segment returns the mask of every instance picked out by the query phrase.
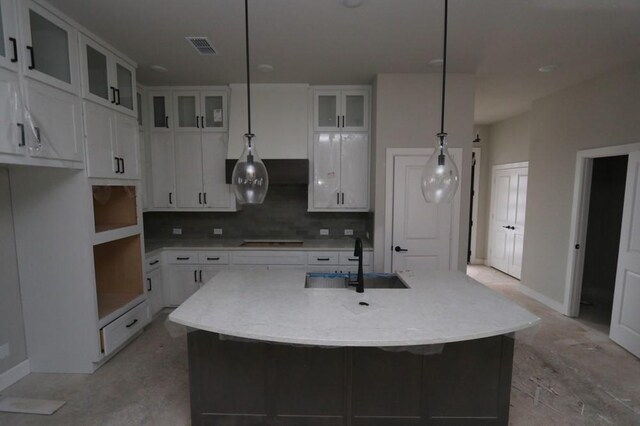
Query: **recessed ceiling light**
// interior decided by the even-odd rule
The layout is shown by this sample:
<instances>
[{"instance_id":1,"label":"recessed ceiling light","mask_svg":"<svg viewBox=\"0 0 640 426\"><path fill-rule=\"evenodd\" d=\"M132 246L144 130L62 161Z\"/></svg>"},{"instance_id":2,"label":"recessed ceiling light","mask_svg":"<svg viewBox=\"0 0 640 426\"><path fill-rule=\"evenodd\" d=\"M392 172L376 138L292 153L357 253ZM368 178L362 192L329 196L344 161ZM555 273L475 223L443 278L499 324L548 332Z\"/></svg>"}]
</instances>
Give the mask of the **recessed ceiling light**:
<instances>
[{"instance_id":1,"label":"recessed ceiling light","mask_svg":"<svg viewBox=\"0 0 640 426\"><path fill-rule=\"evenodd\" d=\"M160 72L166 72L169 70L163 66L159 65L151 65L149 68L155 71Z\"/></svg>"},{"instance_id":2,"label":"recessed ceiling light","mask_svg":"<svg viewBox=\"0 0 640 426\"><path fill-rule=\"evenodd\" d=\"M261 64L257 66L257 68L258 70L264 73L269 73L273 71L274 71L274 67L268 64Z\"/></svg>"},{"instance_id":3,"label":"recessed ceiling light","mask_svg":"<svg viewBox=\"0 0 640 426\"><path fill-rule=\"evenodd\" d=\"M554 71L559 68L559 64L547 64L549 65L545 65L539 68L538 71L544 73L549 73Z\"/></svg>"},{"instance_id":4,"label":"recessed ceiling light","mask_svg":"<svg viewBox=\"0 0 640 426\"><path fill-rule=\"evenodd\" d=\"M444 62L442 58L438 58L430 61L429 61L428 65L431 67L442 67Z\"/></svg>"},{"instance_id":5,"label":"recessed ceiling light","mask_svg":"<svg viewBox=\"0 0 640 426\"><path fill-rule=\"evenodd\" d=\"M339 0L339 3L343 5L344 7L349 8L355 8L359 7L363 4L363 0Z\"/></svg>"}]
</instances>

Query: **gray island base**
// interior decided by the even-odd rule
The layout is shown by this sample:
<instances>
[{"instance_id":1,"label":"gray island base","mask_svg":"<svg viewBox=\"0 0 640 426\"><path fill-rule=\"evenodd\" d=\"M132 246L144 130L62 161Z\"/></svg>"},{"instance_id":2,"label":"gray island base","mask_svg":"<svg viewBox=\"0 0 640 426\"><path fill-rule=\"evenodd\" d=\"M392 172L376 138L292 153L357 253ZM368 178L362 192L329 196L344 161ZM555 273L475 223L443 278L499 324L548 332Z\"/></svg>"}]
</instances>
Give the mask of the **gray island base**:
<instances>
[{"instance_id":1,"label":"gray island base","mask_svg":"<svg viewBox=\"0 0 640 426\"><path fill-rule=\"evenodd\" d=\"M320 348L220 339L217 333L198 330L188 333L189 369L192 425L239 426L267 425L272 426L348 426L462 425L508 425L508 418L514 341L512 336L505 335L445 344L441 354L419 355L405 351L395 352L372 347Z\"/></svg>"},{"instance_id":2,"label":"gray island base","mask_svg":"<svg viewBox=\"0 0 640 426\"><path fill-rule=\"evenodd\" d=\"M515 332L536 324L540 319L460 272L400 272L399 276L407 289L365 289L365 293L357 293L352 289L305 288L305 272L293 270L243 271L222 271L175 310L168 319L189 328L188 347L192 421L194 425L242 426L256 425L287 426L507 425ZM418 351L427 348L442 348L441 352Z\"/></svg>"}]
</instances>

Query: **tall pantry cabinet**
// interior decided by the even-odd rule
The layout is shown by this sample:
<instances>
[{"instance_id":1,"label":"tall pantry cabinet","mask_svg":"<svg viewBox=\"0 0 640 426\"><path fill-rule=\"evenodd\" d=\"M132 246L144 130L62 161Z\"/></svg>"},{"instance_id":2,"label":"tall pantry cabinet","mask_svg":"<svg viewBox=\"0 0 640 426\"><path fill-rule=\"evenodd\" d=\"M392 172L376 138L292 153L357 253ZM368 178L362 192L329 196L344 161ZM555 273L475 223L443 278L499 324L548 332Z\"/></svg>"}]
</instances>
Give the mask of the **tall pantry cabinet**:
<instances>
[{"instance_id":1,"label":"tall pantry cabinet","mask_svg":"<svg viewBox=\"0 0 640 426\"><path fill-rule=\"evenodd\" d=\"M143 330L150 319L142 262L144 256L139 141L135 70L136 64L85 30L44 1L18 0L20 37L16 41L18 56L24 63L16 65L20 106L13 118L13 132L0 139L0 163L56 166L10 168L11 191L27 347L32 372L91 373ZM14 81L0 71L0 93ZM4 20L5 6L11 0L0 0ZM0 58L0 67L6 63Z\"/></svg>"}]
</instances>

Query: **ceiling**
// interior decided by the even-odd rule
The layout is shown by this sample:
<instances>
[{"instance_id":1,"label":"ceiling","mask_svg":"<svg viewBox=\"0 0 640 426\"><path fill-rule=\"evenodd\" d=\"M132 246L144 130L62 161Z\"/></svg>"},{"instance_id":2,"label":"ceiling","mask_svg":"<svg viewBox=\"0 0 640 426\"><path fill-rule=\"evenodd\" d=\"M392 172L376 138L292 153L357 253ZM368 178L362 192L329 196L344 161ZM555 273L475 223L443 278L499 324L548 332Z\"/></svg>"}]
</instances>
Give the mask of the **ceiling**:
<instances>
[{"instance_id":1,"label":"ceiling","mask_svg":"<svg viewBox=\"0 0 640 426\"><path fill-rule=\"evenodd\" d=\"M475 121L478 125L492 123L528 110L533 100L620 66L640 57L640 0L450 0L449 5L449 72L477 74ZM249 0L252 79L256 83L370 84L378 73L410 73L441 72L427 62L442 56L443 0L364 0L359 8L346 8L337 0ZM234 0L48 0L55 6L138 62L138 81L150 85L206 85L245 82L243 1ZM184 36L207 36L219 52L218 56L199 56L185 40ZM560 68L550 73L540 73L538 67L558 63ZM256 65L265 63L275 67L272 73L260 73ZM168 72L153 71L149 67L154 64L166 67Z\"/></svg>"}]
</instances>

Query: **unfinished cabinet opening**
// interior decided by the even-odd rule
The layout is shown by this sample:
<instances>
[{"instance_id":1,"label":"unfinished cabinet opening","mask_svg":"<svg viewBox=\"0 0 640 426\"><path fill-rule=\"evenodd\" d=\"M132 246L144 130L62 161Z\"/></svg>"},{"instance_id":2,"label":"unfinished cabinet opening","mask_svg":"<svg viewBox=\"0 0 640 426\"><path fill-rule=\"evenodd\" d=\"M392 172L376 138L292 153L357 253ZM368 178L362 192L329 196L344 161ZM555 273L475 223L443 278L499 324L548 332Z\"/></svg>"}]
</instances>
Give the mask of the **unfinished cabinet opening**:
<instances>
[{"instance_id":1,"label":"unfinished cabinet opening","mask_svg":"<svg viewBox=\"0 0 640 426\"><path fill-rule=\"evenodd\" d=\"M143 293L143 283L140 235L125 238L101 244L94 246L95 277L96 282L99 319L103 318L135 299Z\"/></svg>"},{"instance_id":2,"label":"unfinished cabinet opening","mask_svg":"<svg viewBox=\"0 0 640 426\"><path fill-rule=\"evenodd\" d=\"M93 204L95 231L97 233L130 226L137 225L136 190L135 186L93 186Z\"/></svg>"}]
</instances>

